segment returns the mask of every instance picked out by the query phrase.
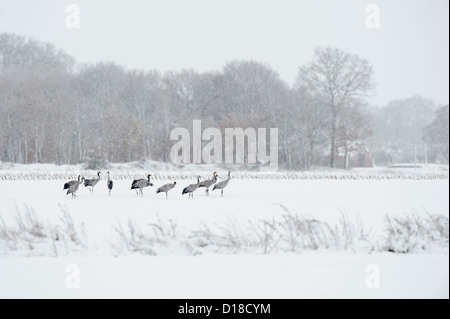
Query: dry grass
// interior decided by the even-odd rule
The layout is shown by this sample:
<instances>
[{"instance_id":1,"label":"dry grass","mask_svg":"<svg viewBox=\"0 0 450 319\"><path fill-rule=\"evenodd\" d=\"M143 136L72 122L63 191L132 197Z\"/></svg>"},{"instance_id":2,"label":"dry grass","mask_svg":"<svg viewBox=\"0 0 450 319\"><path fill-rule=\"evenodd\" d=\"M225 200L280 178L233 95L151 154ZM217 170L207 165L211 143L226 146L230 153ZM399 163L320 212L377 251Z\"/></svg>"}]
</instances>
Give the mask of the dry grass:
<instances>
[{"instance_id":1,"label":"dry grass","mask_svg":"<svg viewBox=\"0 0 450 319\"><path fill-rule=\"evenodd\" d=\"M137 253L148 255L174 254L179 255L196 255L207 252L232 254L245 253L267 254L282 253L299 253L318 250L329 251L348 251L369 253L375 251L401 253L423 252L439 247L449 248L449 217L436 215L415 213L401 216L385 216L385 229L378 235L365 228L360 220L351 218L342 210L338 220L333 224L295 213L283 206L278 204L283 213L277 218L242 221L230 217L226 222L209 224L203 223L194 229L182 229L172 219L164 220L157 216L155 223L140 225L130 218L125 226L118 221L114 229L117 237L109 243L114 255ZM76 225L66 207L60 206L61 213L56 224L45 223L30 207L25 207L16 210L13 220L9 225L0 215L0 249L9 254L15 251L32 255L61 256L77 251L96 248L89 246L84 225Z\"/></svg>"},{"instance_id":2,"label":"dry grass","mask_svg":"<svg viewBox=\"0 0 450 319\"><path fill-rule=\"evenodd\" d=\"M16 251L30 255L43 255L56 257L62 255L66 255L71 252L87 248L87 238L84 225L76 227L71 216L65 207L60 206L61 212L59 223L55 224L45 223L35 212L35 211L27 206L20 209L16 207L14 215L14 222L9 226L0 215L0 249L6 253Z\"/></svg>"}]
</instances>

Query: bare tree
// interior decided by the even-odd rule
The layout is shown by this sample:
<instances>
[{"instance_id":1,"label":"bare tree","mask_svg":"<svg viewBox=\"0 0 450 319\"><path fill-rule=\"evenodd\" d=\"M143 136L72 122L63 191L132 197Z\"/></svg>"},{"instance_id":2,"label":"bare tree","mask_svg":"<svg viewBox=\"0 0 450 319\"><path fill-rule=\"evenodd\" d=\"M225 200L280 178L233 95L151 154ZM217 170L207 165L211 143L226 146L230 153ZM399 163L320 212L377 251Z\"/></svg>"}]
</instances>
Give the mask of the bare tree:
<instances>
[{"instance_id":1,"label":"bare tree","mask_svg":"<svg viewBox=\"0 0 450 319\"><path fill-rule=\"evenodd\" d=\"M333 168L336 166L336 155L337 145L338 123L344 106L347 105L349 100L364 99L371 93L374 88L373 71L367 60L356 55L348 53L336 48L327 47L315 49L315 54L311 62L301 67L297 81L297 87L301 87L305 86L315 95L319 96L327 101L331 115L330 130L330 163Z\"/></svg>"},{"instance_id":2,"label":"bare tree","mask_svg":"<svg viewBox=\"0 0 450 319\"><path fill-rule=\"evenodd\" d=\"M326 147L328 138L328 130L330 119L328 108L325 101L319 96L313 95L306 87L295 89L295 102L292 108L293 112L291 115L292 127L291 129L292 137L296 144L291 146L297 155L296 161L300 166L301 169L308 169L312 166L320 163Z\"/></svg>"}]
</instances>

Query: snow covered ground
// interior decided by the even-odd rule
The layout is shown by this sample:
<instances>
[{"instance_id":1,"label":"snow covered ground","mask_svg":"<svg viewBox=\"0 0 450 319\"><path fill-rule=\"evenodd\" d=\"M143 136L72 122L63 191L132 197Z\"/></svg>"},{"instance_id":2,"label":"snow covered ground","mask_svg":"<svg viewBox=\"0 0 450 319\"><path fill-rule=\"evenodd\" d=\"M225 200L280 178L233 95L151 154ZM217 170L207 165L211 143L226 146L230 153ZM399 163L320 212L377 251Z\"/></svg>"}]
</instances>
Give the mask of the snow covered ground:
<instances>
[{"instance_id":1,"label":"snow covered ground","mask_svg":"<svg viewBox=\"0 0 450 319\"><path fill-rule=\"evenodd\" d=\"M405 298L449 298L449 262L448 255L439 254L401 255L386 254L358 255L350 253L307 253L300 255L209 255L192 257L180 256L134 256L115 258L107 256L58 258L26 258L20 257L0 258L0 298L201 298L218 298L229 299L252 298ZM72 285L76 280L72 281L75 272L72 264L78 267L79 285Z\"/></svg>"},{"instance_id":2,"label":"snow covered ground","mask_svg":"<svg viewBox=\"0 0 450 319\"><path fill-rule=\"evenodd\" d=\"M26 178L0 181L0 298L19 297L52 297L210 298L449 298L448 224L449 210L449 181L444 168L436 178L413 178L424 174L392 179L333 178L269 178L257 179L241 173L230 182L223 199L217 191L206 197L203 190L196 191L193 201L181 195L183 187L193 182L191 176L160 171L154 187L145 189L142 198L129 188L131 181L125 177L141 174L122 170L110 175L115 181L112 196L108 196L105 179L100 181L93 195L82 185L75 200L64 194L63 185L66 180L56 177L74 174L75 168L69 167L62 172L51 171L54 178L47 180ZM386 252L386 215L392 219L410 215L420 218L441 215L447 218L446 242L421 241L425 238L420 234L412 240L418 240L406 254ZM19 213L25 216L27 212L39 219L44 227L60 224L65 211L72 219L82 244L76 245L71 242L61 249L60 239L57 248L37 243L27 245L2 238L1 225L14 229ZM291 250L285 234L270 230L270 221L277 221L290 214L338 227L342 234L340 247L319 245L317 249L299 248ZM120 237L118 229L131 238L130 223L142 234L152 233L160 226L165 233L158 231L156 238L162 239L151 250L152 256L134 252ZM234 236L242 241L229 248L208 242L202 246L193 236L200 229L222 230L220 234ZM178 184L166 200L164 194L155 195L156 187L178 178ZM270 235L267 246L245 242L244 237L248 232L249 236ZM0 171L3 176L32 176L34 171L19 170ZM79 289L70 289L70 278L79 278ZM137 238L132 244L145 245L147 238ZM359 229L364 229L364 238L359 241ZM365 171L356 176L373 176ZM218 171L225 178L225 171Z\"/></svg>"}]
</instances>

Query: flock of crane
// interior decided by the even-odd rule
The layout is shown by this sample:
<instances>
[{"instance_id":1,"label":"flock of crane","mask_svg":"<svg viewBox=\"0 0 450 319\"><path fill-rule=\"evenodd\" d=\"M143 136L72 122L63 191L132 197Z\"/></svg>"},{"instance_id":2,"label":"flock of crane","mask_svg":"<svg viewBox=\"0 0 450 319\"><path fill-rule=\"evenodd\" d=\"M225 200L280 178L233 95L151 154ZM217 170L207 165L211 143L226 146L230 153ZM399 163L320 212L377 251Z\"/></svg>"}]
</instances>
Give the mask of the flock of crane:
<instances>
[{"instance_id":1,"label":"flock of crane","mask_svg":"<svg viewBox=\"0 0 450 319\"><path fill-rule=\"evenodd\" d=\"M205 192L206 196L209 196L209 190L212 186L214 190L221 190L221 195L223 198L223 192L231 179L231 171L228 171L228 178L223 180L224 181L217 182L218 176L216 172L213 172L212 179L200 181L201 176L197 176L197 183L189 185L182 190L182 195L188 194L188 198L193 198L194 192L200 188L205 188ZM80 175L78 176L78 180L73 180L65 183L63 189L67 191L66 195L72 194L72 198L77 197L76 193L78 190L80 185L83 184L93 194L95 185L96 186L101 178L101 172L99 171L96 178L90 179L86 179ZM141 179L133 180L131 186L131 190L135 190L137 195L143 196L143 189L147 187L153 187L154 185L151 181L151 174L148 174L146 179ZM167 200L169 191L175 188L177 182L173 182L162 186L157 189L156 194L165 193ZM110 177L110 173L108 170L107 175L107 187L110 195L113 188L114 184Z\"/></svg>"}]
</instances>

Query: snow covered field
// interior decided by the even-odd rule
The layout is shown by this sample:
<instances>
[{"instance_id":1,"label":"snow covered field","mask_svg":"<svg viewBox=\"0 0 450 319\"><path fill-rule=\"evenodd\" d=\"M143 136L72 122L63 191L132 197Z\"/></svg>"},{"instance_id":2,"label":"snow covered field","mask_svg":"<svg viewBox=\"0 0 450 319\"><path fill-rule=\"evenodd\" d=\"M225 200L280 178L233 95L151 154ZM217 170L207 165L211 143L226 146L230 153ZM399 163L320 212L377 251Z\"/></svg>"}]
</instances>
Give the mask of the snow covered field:
<instances>
[{"instance_id":1,"label":"snow covered field","mask_svg":"<svg viewBox=\"0 0 450 319\"><path fill-rule=\"evenodd\" d=\"M108 256L101 257L93 256L54 258L0 258L0 298L181 298L221 298L226 299L255 298L268 299L288 298L449 298L449 262L448 255L439 254L401 255L386 254L358 255L350 253L332 253L309 253L298 255L212 255L191 257L181 256L134 256L115 258ZM70 265L76 264L79 268L79 288L71 288L70 281L72 275ZM378 286L371 286L371 265L379 266L379 279Z\"/></svg>"},{"instance_id":2,"label":"snow covered field","mask_svg":"<svg viewBox=\"0 0 450 319\"><path fill-rule=\"evenodd\" d=\"M123 171L110 177L115 180L112 196L108 196L105 179L99 182L93 195L82 185L74 201L62 190L65 179L54 178L50 180L32 179L0 181L0 268L0 298L17 297L63 297L229 298L449 298L448 226L449 208L449 182L447 177L431 178L330 179L326 178L254 179L241 175L230 182L223 199L217 191L206 197L203 190L196 191L193 201L181 195L183 187L193 182L188 175L181 178L167 201L164 194L155 195L156 188L176 178L175 174L163 171L153 187L144 189L144 197L137 197ZM18 216L23 216L22 224L27 224L27 213L31 220L39 220L32 232L45 233L36 241L22 237L2 237L2 229L17 230ZM393 234L388 231L387 215L390 222L409 220L414 227L406 238L402 231ZM447 223L428 233L421 225L423 217L443 215ZM292 229L286 218L308 228L305 236ZM74 276L79 279L79 289L71 289L67 281ZM61 239L66 230L74 230L69 239ZM53 236L49 241L44 238L47 227ZM297 242L288 237L295 232ZM398 253L387 252L394 247ZM23 177L27 172L15 172Z\"/></svg>"}]
</instances>

